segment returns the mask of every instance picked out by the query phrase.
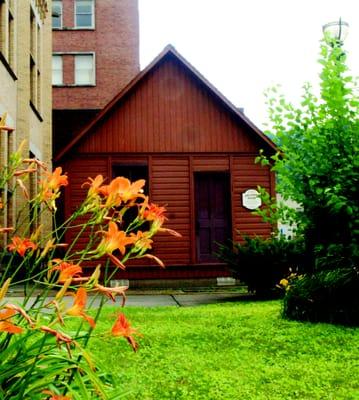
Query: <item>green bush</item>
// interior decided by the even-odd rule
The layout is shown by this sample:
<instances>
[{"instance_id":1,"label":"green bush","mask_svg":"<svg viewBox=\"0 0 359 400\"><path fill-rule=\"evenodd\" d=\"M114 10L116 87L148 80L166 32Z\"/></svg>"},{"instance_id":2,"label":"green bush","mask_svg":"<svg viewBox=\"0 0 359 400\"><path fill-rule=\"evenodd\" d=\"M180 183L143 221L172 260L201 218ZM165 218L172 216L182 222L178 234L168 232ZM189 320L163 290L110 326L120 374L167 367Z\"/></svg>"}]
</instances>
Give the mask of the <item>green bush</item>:
<instances>
[{"instance_id":1,"label":"green bush","mask_svg":"<svg viewBox=\"0 0 359 400\"><path fill-rule=\"evenodd\" d=\"M217 256L223 261L227 263L229 268L233 273L237 277L248 286L249 291L255 292L255 294L261 297L271 296L280 293L276 288L281 279L289 275L291 271L301 271L304 263L304 244L302 239L288 239L281 235L280 236L267 238L243 236L243 243L236 243L230 242L224 245L220 245Z\"/></svg>"},{"instance_id":2,"label":"green bush","mask_svg":"<svg viewBox=\"0 0 359 400\"><path fill-rule=\"evenodd\" d=\"M326 322L359 326L359 271L355 268L339 268L328 271L323 271L313 274L300 275L290 279L283 302L283 316L291 319L318 322Z\"/></svg>"}]
</instances>

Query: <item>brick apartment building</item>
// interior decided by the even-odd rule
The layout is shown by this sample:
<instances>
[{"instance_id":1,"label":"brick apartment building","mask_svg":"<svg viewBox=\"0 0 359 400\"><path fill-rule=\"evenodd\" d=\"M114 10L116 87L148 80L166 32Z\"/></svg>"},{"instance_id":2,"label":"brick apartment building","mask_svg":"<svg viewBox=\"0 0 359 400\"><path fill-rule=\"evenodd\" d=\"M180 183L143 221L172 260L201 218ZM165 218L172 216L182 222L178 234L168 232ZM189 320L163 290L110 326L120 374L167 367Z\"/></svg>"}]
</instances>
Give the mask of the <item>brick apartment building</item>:
<instances>
[{"instance_id":1,"label":"brick apartment building","mask_svg":"<svg viewBox=\"0 0 359 400\"><path fill-rule=\"evenodd\" d=\"M139 29L138 0L53 0L52 5L53 17L52 21L53 33L53 110L54 132L54 151L55 155L67 143L70 138L96 115L139 71Z\"/></svg>"},{"instance_id":2,"label":"brick apartment building","mask_svg":"<svg viewBox=\"0 0 359 400\"><path fill-rule=\"evenodd\" d=\"M35 157L51 165L51 139L52 135L51 122L51 19L51 0L0 0L0 116L6 116L1 123L13 128L13 130L5 130L0 128L0 167L7 165L9 156L24 140L23 157ZM23 207L23 196L12 196L6 189L1 195L5 208L0 210L0 226L10 226L14 223L16 211ZM30 182L30 193L36 190L36 177L32 175L33 182ZM47 227L48 218L40 222Z\"/></svg>"}]
</instances>

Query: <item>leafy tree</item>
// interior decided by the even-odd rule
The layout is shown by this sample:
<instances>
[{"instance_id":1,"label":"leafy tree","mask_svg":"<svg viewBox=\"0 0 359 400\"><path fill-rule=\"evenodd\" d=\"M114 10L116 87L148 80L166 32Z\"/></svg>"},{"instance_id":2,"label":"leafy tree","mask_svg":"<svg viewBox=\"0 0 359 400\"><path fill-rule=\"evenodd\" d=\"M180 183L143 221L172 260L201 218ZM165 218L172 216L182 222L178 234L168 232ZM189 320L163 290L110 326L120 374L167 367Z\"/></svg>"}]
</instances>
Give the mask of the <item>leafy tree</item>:
<instances>
[{"instance_id":1,"label":"leafy tree","mask_svg":"<svg viewBox=\"0 0 359 400\"><path fill-rule=\"evenodd\" d=\"M320 75L320 98L315 96L309 83L305 85L300 107L292 106L275 87L267 93L271 125L271 129L266 133L278 144L279 152L270 160L263 156L258 157L264 165L272 162L272 168L277 174L278 180L277 189L284 199L292 199L301 206L295 217L299 231L304 235L308 258L307 266L308 272L344 267L354 267L358 258L359 207L358 203L359 195L359 98L355 90L355 80L349 75L346 63L346 55L340 42L323 40L321 47L321 56L319 61L322 65L322 71Z\"/></svg>"}]
</instances>

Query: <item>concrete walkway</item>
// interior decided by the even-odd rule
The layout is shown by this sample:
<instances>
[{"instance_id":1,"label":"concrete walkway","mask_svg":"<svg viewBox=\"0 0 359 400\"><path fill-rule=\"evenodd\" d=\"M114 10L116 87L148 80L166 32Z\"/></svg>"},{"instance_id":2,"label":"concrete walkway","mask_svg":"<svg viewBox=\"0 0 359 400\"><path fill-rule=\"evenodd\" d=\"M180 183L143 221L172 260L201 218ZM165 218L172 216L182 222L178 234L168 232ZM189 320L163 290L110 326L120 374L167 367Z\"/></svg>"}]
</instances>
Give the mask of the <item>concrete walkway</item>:
<instances>
[{"instance_id":1,"label":"concrete walkway","mask_svg":"<svg viewBox=\"0 0 359 400\"><path fill-rule=\"evenodd\" d=\"M250 296L239 293L232 293L190 293L176 294L178 293L170 294L128 294L127 296L126 307L158 307L167 306L184 307L218 303L238 301L247 299ZM16 304L21 304L23 299L21 295L16 294L7 298L7 301ZM93 299L91 307L95 308L99 305L100 297L98 296L94 299L89 298L88 303L89 305ZM110 300L107 301L106 305L110 305L121 304L121 298L117 298L116 303L114 303ZM73 301L71 297L65 297L71 305ZM30 299L30 305L35 299L35 297Z\"/></svg>"}]
</instances>

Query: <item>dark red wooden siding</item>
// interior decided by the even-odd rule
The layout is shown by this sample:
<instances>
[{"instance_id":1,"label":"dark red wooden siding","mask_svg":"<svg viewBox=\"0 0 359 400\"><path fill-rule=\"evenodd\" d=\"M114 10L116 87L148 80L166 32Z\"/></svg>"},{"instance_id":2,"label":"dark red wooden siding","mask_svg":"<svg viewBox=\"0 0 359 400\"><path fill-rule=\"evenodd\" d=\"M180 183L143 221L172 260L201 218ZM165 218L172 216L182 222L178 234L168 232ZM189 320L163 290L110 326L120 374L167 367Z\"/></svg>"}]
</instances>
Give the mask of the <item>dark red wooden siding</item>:
<instances>
[{"instance_id":1,"label":"dark red wooden siding","mask_svg":"<svg viewBox=\"0 0 359 400\"><path fill-rule=\"evenodd\" d=\"M74 210L86 191L80 187L87 178L99 174L111 179L111 164L148 164L151 201L167 207L169 219L166 226L182 234L182 239L163 234L158 235L155 241L154 254L161 258L169 268L165 270L148 266L148 262L143 262L144 267L134 265L121 275L130 279L151 278L210 277L225 275L225 270L219 265L198 265L196 252L194 176L196 172L227 172L230 177L230 197L232 224L232 238L239 240L238 230L244 234L270 235L271 227L242 206L242 193L248 189L255 189L258 184L273 191L274 180L269 170L253 163L260 148L267 146L250 127L246 125L216 98L203 83L193 77L186 69L173 59L167 59L156 67L143 79L89 132L79 142L68 154L64 166L70 177L70 185L66 189L66 209L67 215Z\"/></svg>"},{"instance_id":2,"label":"dark red wooden siding","mask_svg":"<svg viewBox=\"0 0 359 400\"><path fill-rule=\"evenodd\" d=\"M240 240L240 234L257 235L266 236L270 235L272 229L270 224L264 223L260 217L253 215L253 213L242 205L242 193L250 188L256 189L257 185L263 187L272 193L271 176L268 168L261 167L259 164L254 164L255 156L234 156L232 160L232 204L233 220L235 221L233 234L234 240Z\"/></svg>"},{"instance_id":3,"label":"dark red wooden siding","mask_svg":"<svg viewBox=\"0 0 359 400\"><path fill-rule=\"evenodd\" d=\"M79 145L77 153L120 152L143 152L147 153L158 152L231 152L235 151L246 152L258 152L258 136L242 123L228 109L219 106L219 100L215 98L203 84L189 76L188 72L175 61L167 60L152 71L107 116L97 127L95 131L91 133Z\"/></svg>"},{"instance_id":4,"label":"dark red wooden siding","mask_svg":"<svg viewBox=\"0 0 359 400\"><path fill-rule=\"evenodd\" d=\"M163 260L167 264L187 265L191 263L191 208L190 185L190 178L189 157L179 157L153 156L151 164L151 176L150 191L152 202L162 205L166 205L167 213L169 219L166 226L179 232L183 236L179 238L165 234L158 235L155 244L155 251Z\"/></svg>"}]
</instances>

